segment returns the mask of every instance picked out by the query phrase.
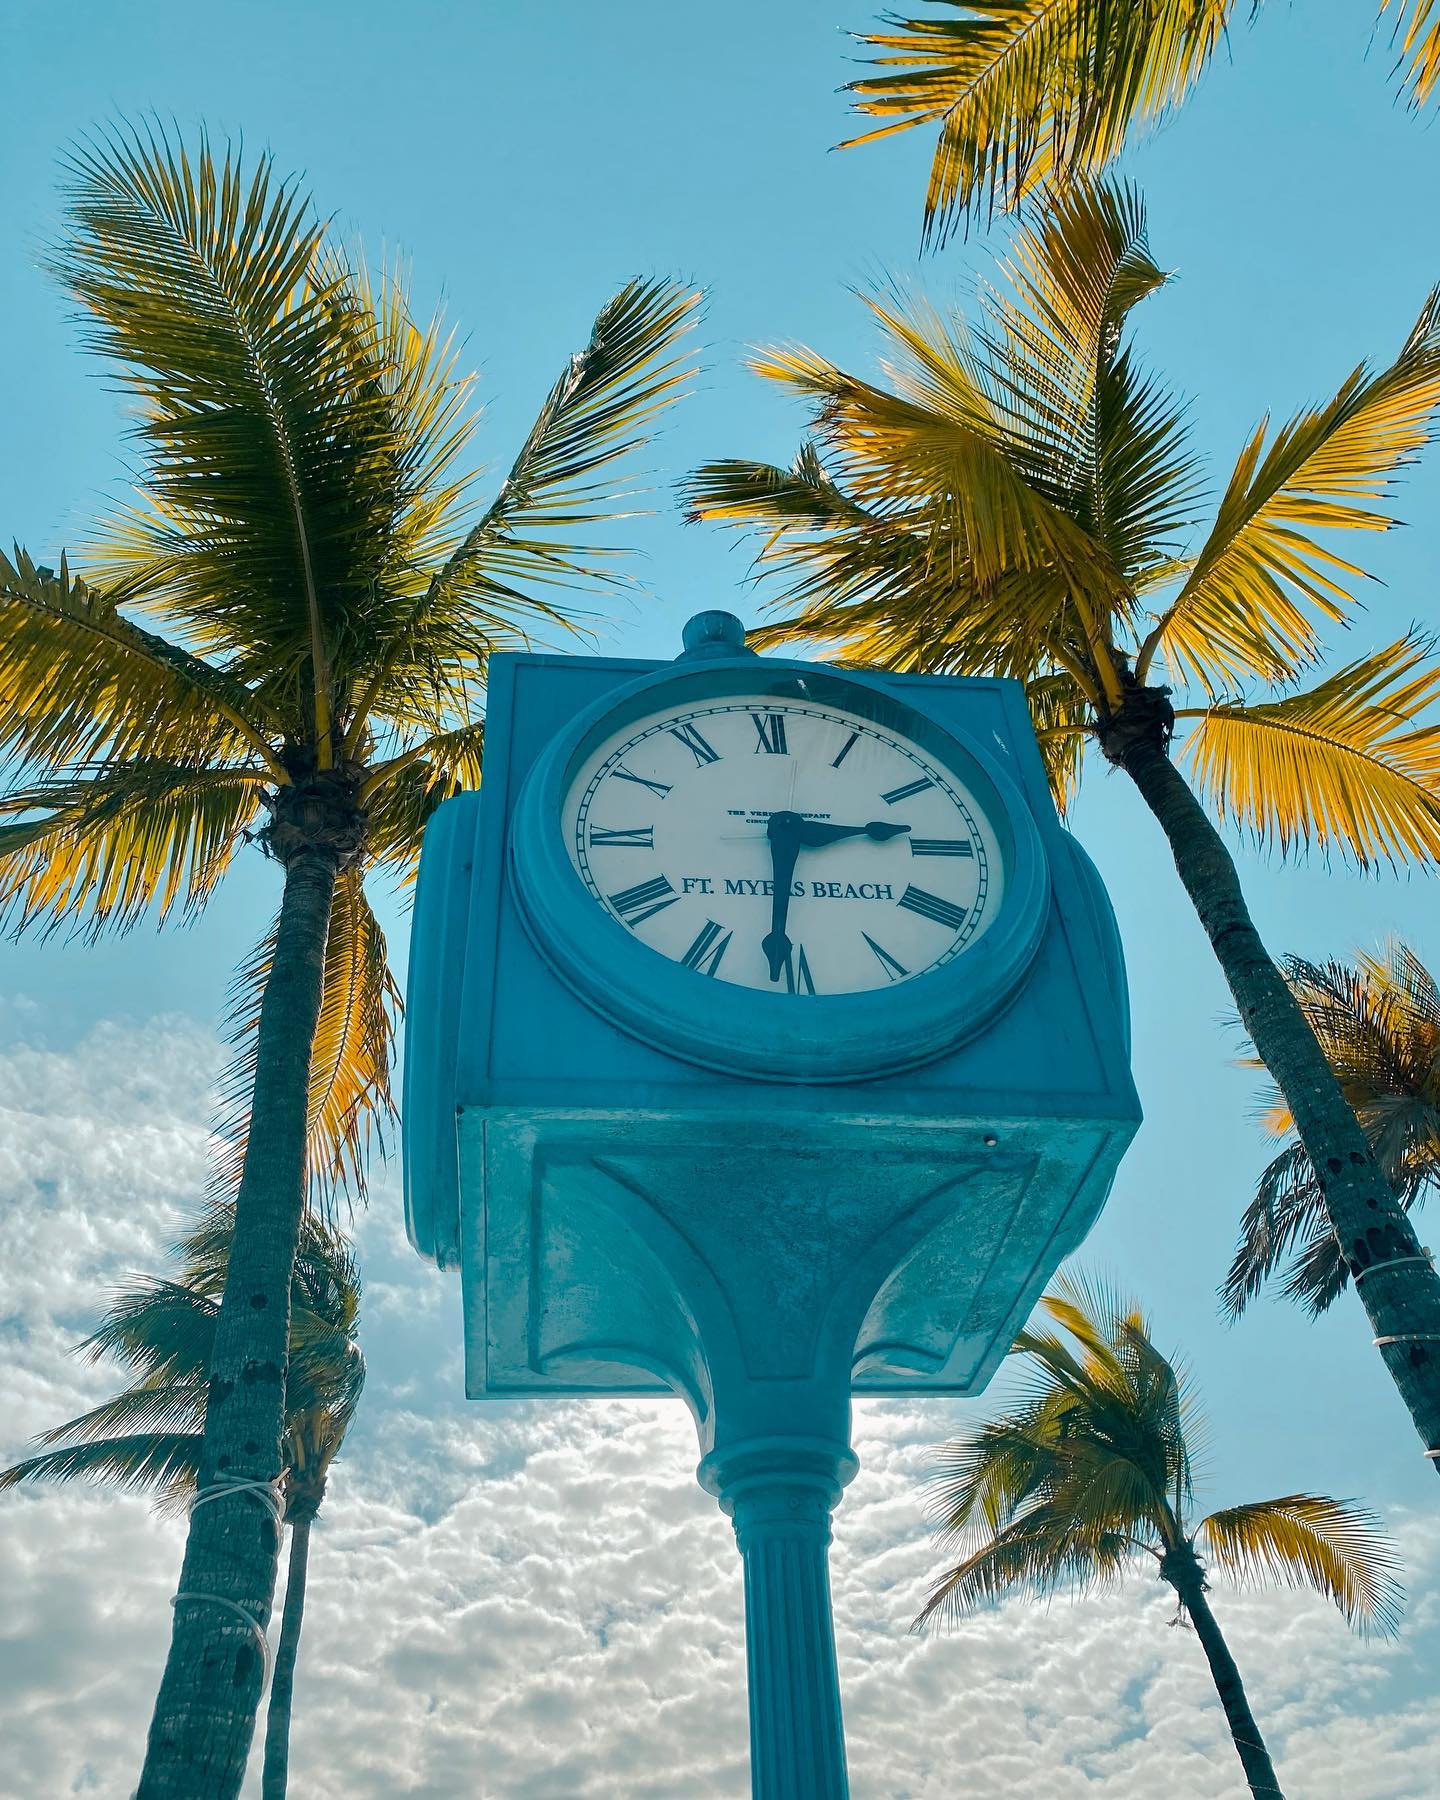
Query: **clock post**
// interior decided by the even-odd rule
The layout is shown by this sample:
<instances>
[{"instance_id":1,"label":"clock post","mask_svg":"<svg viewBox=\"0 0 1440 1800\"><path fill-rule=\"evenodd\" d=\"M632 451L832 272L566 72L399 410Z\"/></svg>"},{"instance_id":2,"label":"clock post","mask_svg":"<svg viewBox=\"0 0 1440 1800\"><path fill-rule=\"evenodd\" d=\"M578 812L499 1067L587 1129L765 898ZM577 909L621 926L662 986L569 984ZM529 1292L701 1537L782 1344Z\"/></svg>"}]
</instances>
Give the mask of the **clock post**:
<instances>
[{"instance_id":1,"label":"clock post","mask_svg":"<svg viewBox=\"0 0 1440 1800\"><path fill-rule=\"evenodd\" d=\"M406 1222L417 1250L462 1275L468 1392L473 1396L677 1394L691 1408L700 1442L699 1479L731 1519L744 1569L753 1792L763 1800L832 1800L848 1791L828 1571L831 1516L857 1465L850 1443L851 1395L969 1394L984 1387L1056 1266L1094 1222L1137 1121L1119 940L1099 876L1056 818L1022 694L1015 683L851 672L753 655L728 613L693 619L675 663L530 656L493 659L484 792L447 802L427 828L412 942L405 1086Z\"/></svg>"}]
</instances>

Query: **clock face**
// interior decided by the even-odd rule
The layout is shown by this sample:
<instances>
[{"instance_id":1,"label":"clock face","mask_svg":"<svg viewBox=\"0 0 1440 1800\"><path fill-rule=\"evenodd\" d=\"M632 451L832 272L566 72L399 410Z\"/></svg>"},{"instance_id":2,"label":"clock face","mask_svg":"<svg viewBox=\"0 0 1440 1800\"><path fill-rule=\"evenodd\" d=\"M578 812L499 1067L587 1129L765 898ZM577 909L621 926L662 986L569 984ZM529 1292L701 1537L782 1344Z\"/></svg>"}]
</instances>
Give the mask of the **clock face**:
<instances>
[{"instance_id":1,"label":"clock face","mask_svg":"<svg viewBox=\"0 0 1440 1800\"><path fill-rule=\"evenodd\" d=\"M800 996L852 994L908 982L963 955L993 924L1003 898L1005 871L996 830L965 780L897 730L817 702L744 695L661 711L632 721L597 745L579 766L564 797L562 821L569 858L595 903L650 949L701 976L751 989Z\"/></svg>"}]
</instances>

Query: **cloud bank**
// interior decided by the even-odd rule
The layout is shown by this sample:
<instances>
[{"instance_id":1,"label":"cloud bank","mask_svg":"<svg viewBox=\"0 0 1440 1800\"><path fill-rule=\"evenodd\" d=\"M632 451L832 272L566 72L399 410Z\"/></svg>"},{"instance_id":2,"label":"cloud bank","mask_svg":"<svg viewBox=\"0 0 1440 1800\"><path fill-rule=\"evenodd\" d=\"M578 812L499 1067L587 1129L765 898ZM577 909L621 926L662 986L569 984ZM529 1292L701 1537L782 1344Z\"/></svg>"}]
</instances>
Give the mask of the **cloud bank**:
<instances>
[{"instance_id":1,"label":"cloud bank","mask_svg":"<svg viewBox=\"0 0 1440 1800\"><path fill-rule=\"evenodd\" d=\"M466 1404L460 1397L458 1288L408 1252L393 1185L382 1181L358 1228L367 1276L368 1395L316 1533L291 1766L295 1791L318 1800L611 1797L734 1800L747 1793L741 1573L728 1524L695 1484L693 1431L679 1403ZM954 1800L955 1795L1220 1800L1245 1792L1197 1642L1171 1625L1167 1591L1142 1569L1126 1591L1048 1606L1013 1600L950 1636L918 1640L907 1631L935 1565L918 1493L930 1448L962 1414L956 1406L881 1402L857 1409L861 1471L838 1514L833 1574L853 1789L858 1800ZM78 1365L66 1349L92 1325L107 1283L131 1268L153 1268L203 1182L214 1040L179 1017L135 1028L105 1024L68 1052L11 1045L0 1054L0 1323L7 1363L0 1455L109 1390L113 1372ZM93 1490L44 1490L0 1498L0 1792L23 1796L130 1793L165 1644L181 1536L139 1502ZM1415 1599L1398 1643L1362 1643L1312 1597L1218 1589L1215 1599L1289 1793L1311 1800L1411 1800L1440 1792L1433 1755L1440 1725L1433 1670L1440 1665L1440 1520L1396 1517Z\"/></svg>"}]
</instances>

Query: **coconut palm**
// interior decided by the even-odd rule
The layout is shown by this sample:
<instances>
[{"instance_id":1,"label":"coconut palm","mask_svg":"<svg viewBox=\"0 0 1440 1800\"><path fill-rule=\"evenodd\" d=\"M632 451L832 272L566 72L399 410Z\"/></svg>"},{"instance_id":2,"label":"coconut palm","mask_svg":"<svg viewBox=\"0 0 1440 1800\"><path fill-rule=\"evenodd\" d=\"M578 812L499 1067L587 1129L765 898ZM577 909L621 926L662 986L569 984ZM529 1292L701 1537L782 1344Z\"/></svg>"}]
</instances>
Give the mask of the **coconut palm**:
<instances>
[{"instance_id":1,"label":"coconut palm","mask_svg":"<svg viewBox=\"0 0 1440 1800\"><path fill-rule=\"evenodd\" d=\"M1285 958L1284 973L1372 1147L1374 1155L1407 1210L1426 1197L1440 1177L1440 986L1412 948L1395 940L1379 955L1361 955L1353 965L1336 959L1318 964L1295 957ZM1267 1124L1286 1143L1265 1169L1242 1222L1239 1245L1221 1293L1227 1310L1236 1317L1278 1271L1283 1296L1301 1302L1314 1317L1325 1311L1349 1285L1352 1275L1328 1226L1317 1176L1283 1099L1276 1094L1267 1109Z\"/></svg>"},{"instance_id":2,"label":"coconut palm","mask_svg":"<svg viewBox=\"0 0 1440 1800\"><path fill-rule=\"evenodd\" d=\"M181 1263L177 1278L134 1277L116 1292L96 1331L77 1348L90 1362L116 1357L135 1377L116 1397L42 1435L47 1449L0 1472L0 1489L37 1479L103 1481L154 1495L161 1510L179 1510L193 1500L201 1460L209 1362L234 1233L234 1207L221 1203L173 1248ZM356 1338L362 1284L352 1251L345 1238L310 1213L302 1219L292 1278L281 1500L291 1537L285 1604L271 1681L262 1790L266 1800L281 1800L286 1791L293 1679L303 1620L311 1527L325 1495L328 1472L343 1443L363 1386L366 1366Z\"/></svg>"},{"instance_id":3,"label":"coconut palm","mask_svg":"<svg viewBox=\"0 0 1440 1800\"><path fill-rule=\"evenodd\" d=\"M91 347L117 365L138 410L138 499L99 530L82 575L63 558L54 574L20 553L0 567L0 772L14 783L0 808L0 904L17 927L73 924L94 931L201 909L240 851L256 842L284 874L279 918L243 971L246 1048L233 1088L250 1129L235 1136L236 1226L229 1280L216 1324L199 1485L208 1502L193 1511L170 1653L150 1734L141 1798L234 1794L241 1780L262 1679L254 1636L269 1620L278 1537L254 1526L263 1487L280 1474L290 1272L309 1179L360 1167L368 1124L386 1109L394 988L365 876L411 877L425 820L450 792L479 778L486 658L541 622L564 623L563 584L616 578L600 528L627 500L620 469L685 382L679 345L699 296L669 281L634 281L603 306L586 347L568 361L494 499L477 507L461 459L473 422L444 329L414 322L398 278L371 282L274 166L136 134L80 148L68 164L68 228L50 262L81 310Z\"/></svg>"},{"instance_id":4,"label":"coconut palm","mask_svg":"<svg viewBox=\"0 0 1440 1800\"><path fill-rule=\"evenodd\" d=\"M942 243L953 229L996 208L1012 208L1040 184L1095 174L1118 154L1132 129L1153 126L1183 102L1221 44L1228 42L1235 0L989 0L927 0L938 11L919 17L889 14L859 40L872 49L874 73L847 85L858 112L884 122L846 143L848 148L918 127L938 127L925 202L925 238ZM1440 82L1440 0L1378 0L1381 18L1388 14L1397 51L1396 73L1402 94L1417 109L1432 99ZM1257 14L1262 0L1251 0L1250 16Z\"/></svg>"},{"instance_id":5,"label":"coconut palm","mask_svg":"<svg viewBox=\"0 0 1440 1800\"><path fill-rule=\"evenodd\" d=\"M1013 1346L1028 1378L1012 1407L943 1451L932 1490L941 1543L960 1558L936 1582L916 1625L952 1620L1018 1589L1048 1594L1117 1584L1133 1570L1137 1555L1150 1555L1201 1642L1251 1793L1272 1798L1282 1792L1235 1662L1209 1603L1207 1565L1243 1582L1275 1582L1321 1592L1360 1628L1393 1632L1402 1595L1395 1579L1396 1556L1373 1515L1348 1501L1299 1492L1194 1516L1191 1449L1197 1426L1195 1398L1187 1375L1155 1347L1145 1315L1098 1286L1061 1276L1041 1302L1050 1319L1032 1323Z\"/></svg>"},{"instance_id":6,"label":"coconut palm","mask_svg":"<svg viewBox=\"0 0 1440 1800\"><path fill-rule=\"evenodd\" d=\"M1022 680L1061 806L1080 775L1087 741L1130 777L1163 830L1256 1049L1284 1095L1313 1166L1324 1170L1326 1218L1352 1271L1374 1266L1361 1291L1382 1355L1431 1453L1440 1441L1440 1279L1426 1260L1301 1010L1251 922L1231 854L1202 804L1284 854L1314 846L1367 863L1440 856L1440 728L1425 716L1440 684L1425 641L1407 636L1314 681L1323 625L1347 619L1362 571L1319 541L1320 530L1388 528L1392 478L1426 441L1440 396L1440 296L1432 296L1393 362L1352 372L1331 401L1250 438L1196 547L1189 544L1199 481L1177 401L1140 367L1125 331L1130 310L1166 280L1148 250L1143 205L1133 189L1094 184L1053 197L1016 237L1006 290L989 292L973 325L897 295L871 300L889 352L879 382L864 381L803 347L765 353L755 367L807 401L816 435L790 468L729 460L704 466L687 483L692 515L763 531L760 570L787 576L783 618L760 638L830 643L854 661L907 670L1011 676ZM1180 723L1198 794L1172 759L1172 736Z\"/></svg>"}]
</instances>

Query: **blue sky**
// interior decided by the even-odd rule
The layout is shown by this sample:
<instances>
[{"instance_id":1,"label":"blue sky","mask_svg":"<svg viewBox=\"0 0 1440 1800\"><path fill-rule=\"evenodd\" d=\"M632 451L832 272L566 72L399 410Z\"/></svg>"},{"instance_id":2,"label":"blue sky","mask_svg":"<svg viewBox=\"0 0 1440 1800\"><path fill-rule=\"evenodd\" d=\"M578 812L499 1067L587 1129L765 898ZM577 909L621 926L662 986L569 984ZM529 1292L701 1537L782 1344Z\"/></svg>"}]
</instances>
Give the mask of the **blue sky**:
<instances>
[{"instance_id":1,"label":"blue sky","mask_svg":"<svg viewBox=\"0 0 1440 1800\"><path fill-rule=\"evenodd\" d=\"M483 380L485 483L497 481L553 377L607 295L634 273L680 273L710 289L702 381L651 456L656 515L634 523L644 590L600 636L600 647L668 657L689 613L715 604L755 617L744 545L679 521L669 486L701 458L729 453L789 459L799 416L742 369L746 345L794 337L860 368L874 347L852 288L884 272L921 280L935 298L963 298L993 249L979 238L916 261L926 144L918 137L842 155L849 28L867 23L866 5L742 0L720 11L655 3L443 6L120 4L69 9L11 0L8 98L0 121L0 314L8 324L1 530L52 562L124 485L124 419L37 262L57 217L57 159L69 132L147 110L272 148L371 254L408 257L420 306L443 302ZM1178 280L1135 315L1142 350L1192 401L1196 436L1217 486L1255 422L1325 397L1360 358L1390 355L1440 271L1435 215L1440 135L1393 104L1366 0L1317 0L1243 25L1186 110L1126 159L1149 201L1153 249ZM1362 1495L1400 1521L1433 1510L1435 1484L1349 1298L1319 1328L1268 1304L1233 1331L1217 1323L1213 1295L1266 1144L1253 1122L1256 1082L1236 1066L1228 1000L1153 824L1127 786L1092 767L1074 824L1111 885L1129 957L1145 1127L1087 1252L1151 1306L1161 1341L1184 1347L1214 1416L1210 1466L1217 1501L1306 1487ZM204 1084L166 1091L179 1046L209 1044L231 966L269 920L276 880L257 855L195 928L110 942L0 947L0 1052L29 1147L0 1168L12 1222L34 1201L56 1232L84 1221L70 1285L44 1286L54 1240L25 1220L0 1305L39 1371L14 1442L58 1416L63 1342L84 1331L89 1290L162 1240L187 1195ZM403 1440L439 1463L435 1490L463 1506L460 1472L524 1458L524 1430L579 1454L553 1420L484 1422L458 1404L458 1297L396 1242L397 1192L385 1178L363 1227L373 1286L371 1415L357 1432L355 1505L380 1507L387 1448ZM1242 864L1257 918L1272 949L1324 957L1400 931L1437 960L1432 878L1394 880L1260 861ZM1433 616L1440 552L1440 454L1409 477L1400 509L1413 527L1362 547L1377 584L1343 651L1355 654ZM875 1499L920 1580L927 1564L908 1472L954 1411L892 1426L909 1448L896 1463L877 1413L877 1454L896 1482ZM599 1793L555 1766L486 1793ZM154 1131L154 1180L111 1180L136 1132ZM656 1422L655 1454L683 1486L687 1451L679 1423ZM147 1517L94 1512L93 1555L105 1556L104 1517L169 1554ZM1234 1780L1197 1691L1215 1774L1180 1791L1226 1794ZM1145 1699L1116 1689L1126 1742L1154 1724ZM1413 1679L1359 1703L1408 1709L1434 1699ZM698 1499L686 1517L723 1567L724 1539ZM459 1749L455 1774L417 1792L470 1792ZM125 1762L119 1722L112 1763L95 1763L97 1792ZM884 1652L885 1633L859 1642L853 1673ZM154 1081L127 1066L136 1054L159 1059ZM56 1649L56 1694L75 1674ZM1343 1735L1344 1708L1314 1728Z\"/></svg>"}]
</instances>

